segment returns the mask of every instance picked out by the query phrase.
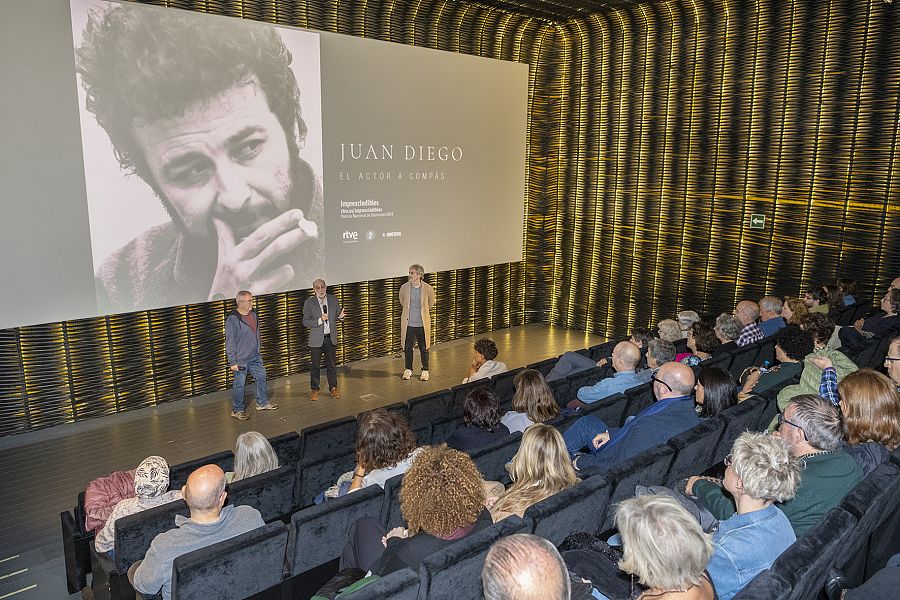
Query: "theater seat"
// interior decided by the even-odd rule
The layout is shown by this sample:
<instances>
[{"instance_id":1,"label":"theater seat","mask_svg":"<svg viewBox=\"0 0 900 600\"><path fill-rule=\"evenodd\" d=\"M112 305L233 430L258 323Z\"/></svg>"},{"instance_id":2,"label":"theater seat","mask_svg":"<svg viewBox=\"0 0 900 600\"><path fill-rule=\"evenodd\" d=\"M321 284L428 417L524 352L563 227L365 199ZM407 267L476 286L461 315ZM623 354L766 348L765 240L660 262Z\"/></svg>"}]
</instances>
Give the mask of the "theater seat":
<instances>
[{"instance_id":1,"label":"theater seat","mask_svg":"<svg viewBox=\"0 0 900 600\"><path fill-rule=\"evenodd\" d=\"M676 452L664 485L672 488L680 479L701 473L714 464L712 460L725 426L725 421L718 417L714 417L706 420L691 429L680 434L670 439L667 444Z\"/></svg>"},{"instance_id":2,"label":"theater seat","mask_svg":"<svg viewBox=\"0 0 900 600\"><path fill-rule=\"evenodd\" d=\"M511 461L519 447L522 436L522 432L515 432L487 446L474 450L469 453L485 480L496 481L505 481L509 480L506 464Z\"/></svg>"},{"instance_id":3,"label":"theater seat","mask_svg":"<svg viewBox=\"0 0 900 600\"><path fill-rule=\"evenodd\" d=\"M767 400L758 396L754 396L722 412L718 417L725 420L725 429L713 454L711 465L722 461L726 455L730 453L734 442L741 433L748 430L754 430L758 423L760 414L765 411L768 404Z\"/></svg>"},{"instance_id":4,"label":"theater seat","mask_svg":"<svg viewBox=\"0 0 900 600\"><path fill-rule=\"evenodd\" d=\"M514 379L525 368L518 368L493 376L493 392L498 398L501 409L501 413L510 410L511 402L515 392Z\"/></svg>"},{"instance_id":5,"label":"theater seat","mask_svg":"<svg viewBox=\"0 0 900 600\"><path fill-rule=\"evenodd\" d=\"M280 586L284 576L284 556L288 535L287 529L283 523L276 522L213 545L190 552L176 558L173 564L171 592L173 600L207 600L213 598L224 600L238 600L249 597L274 586Z\"/></svg>"},{"instance_id":6,"label":"theater seat","mask_svg":"<svg viewBox=\"0 0 900 600\"><path fill-rule=\"evenodd\" d=\"M383 501L379 519L383 525L389 529L405 525L400 509L399 494L403 478L403 474L392 477L385 482L383 494Z\"/></svg>"},{"instance_id":7,"label":"theater seat","mask_svg":"<svg viewBox=\"0 0 900 600\"><path fill-rule=\"evenodd\" d=\"M295 466L283 466L277 469L234 482L228 486L228 503L235 505L247 505L256 508L261 514L263 519L268 522L278 519L292 512L297 507L294 499L295 489L295 482L297 470Z\"/></svg>"},{"instance_id":8,"label":"theater seat","mask_svg":"<svg viewBox=\"0 0 900 600\"><path fill-rule=\"evenodd\" d=\"M594 535L598 533L608 507L611 489L604 476L596 475L531 506L525 511L524 516L528 531L549 540L555 545L559 545L568 535L578 532L586 532Z\"/></svg>"},{"instance_id":9,"label":"theater seat","mask_svg":"<svg viewBox=\"0 0 900 600\"><path fill-rule=\"evenodd\" d=\"M427 425L429 428L432 422L444 420L456 416L462 417L462 406L456 406L452 404L450 390L442 390L409 400L407 404L409 409L409 424L412 430L416 430Z\"/></svg>"},{"instance_id":10,"label":"theater seat","mask_svg":"<svg viewBox=\"0 0 900 600\"><path fill-rule=\"evenodd\" d=\"M628 404L628 399L624 393L618 393L613 395L591 403L581 409L581 413L594 415L611 427L621 427L624 422L625 414Z\"/></svg>"},{"instance_id":11,"label":"theater seat","mask_svg":"<svg viewBox=\"0 0 900 600\"><path fill-rule=\"evenodd\" d=\"M341 475L354 469L356 465L356 454L351 444L349 451L345 447L340 454L313 459L305 458L298 464L297 485L295 496L296 503L300 508L312 505L316 496L336 484L337 480Z\"/></svg>"},{"instance_id":12,"label":"theater seat","mask_svg":"<svg viewBox=\"0 0 900 600\"><path fill-rule=\"evenodd\" d=\"M477 532L430 556L423 561L419 570L420 581L419 600L481 600L482 596L481 574L485 557L492 544L502 537L526 531L526 526L523 520L516 516L511 516L496 524Z\"/></svg>"},{"instance_id":13,"label":"theater seat","mask_svg":"<svg viewBox=\"0 0 900 600\"><path fill-rule=\"evenodd\" d=\"M354 445L357 427L357 418L349 416L304 428L300 431L300 461L315 461L324 457L343 453Z\"/></svg>"},{"instance_id":14,"label":"theater seat","mask_svg":"<svg viewBox=\"0 0 900 600\"><path fill-rule=\"evenodd\" d=\"M210 464L216 464L226 472L234 470L234 456L232 450L227 450L213 454L176 465L170 467L170 479L169 490L176 490L181 489L186 483L188 476L199 467Z\"/></svg>"},{"instance_id":15,"label":"theater seat","mask_svg":"<svg viewBox=\"0 0 900 600\"><path fill-rule=\"evenodd\" d=\"M733 600L787 600L791 597L792 589L790 583L777 573L769 569L761 572L733 597Z\"/></svg>"},{"instance_id":16,"label":"theater seat","mask_svg":"<svg viewBox=\"0 0 900 600\"><path fill-rule=\"evenodd\" d=\"M674 449L667 445L660 445L645 451L633 457L606 471L603 475L611 487L610 506L612 510L615 504L625 499L634 497L636 485L663 485L674 455ZM600 531L604 531L612 527L614 511L608 509Z\"/></svg>"},{"instance_id":17,"label":"theater seat","mask_svg":"<svg viewBox=\"0 0 900 600\"><path fill-rule=\"evenodd\" d=\"M280 466L291 466L295 468L300 459L300 437L297 432L292 431L268 439L278 457Z\"/></svg>"},{"instance_id":18,"label":"theater seat","mask_svg":"<svg viewBox=\"0 0 900 600\"><path fill-rule=\"evenodd\" d=\"M420 582L418 574L407 567L388 575L352 592L352 600L416 600L419 592Z\"/></svg>"},{"instance_id":19,"label":"theater seat","mask_svg":"<svg viewBox=\"0 0 900 600\"><path fill-rule=\"evenodd\" d=\"M527 365L527 368L531 369L536 370L546 377L558 361L558 357L552 357L547 359L546 359Z\"/></svg>"}]
</instances>

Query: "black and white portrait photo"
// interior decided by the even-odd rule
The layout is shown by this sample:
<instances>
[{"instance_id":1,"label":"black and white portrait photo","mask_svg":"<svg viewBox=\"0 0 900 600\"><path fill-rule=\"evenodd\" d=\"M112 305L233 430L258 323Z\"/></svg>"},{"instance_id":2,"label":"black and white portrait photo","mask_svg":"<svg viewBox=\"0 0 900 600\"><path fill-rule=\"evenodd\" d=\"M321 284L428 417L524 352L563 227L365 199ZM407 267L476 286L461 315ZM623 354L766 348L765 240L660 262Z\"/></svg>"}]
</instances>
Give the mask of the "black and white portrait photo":
<instances>
[{"instance_id":1,"label":"black and white portrait photo","mask_svg":"<svg viewBox=\"0 0 900 600\"><path fill-rule=\"evenodd\" d=\"M107 314L232 298L239 289L261 294L308 287L311 280L324 276L321 87L318 34L255 22L173 9L94 0L71 0L71 6L87 196L99 312Z\"/></svg>"}]
</instances>

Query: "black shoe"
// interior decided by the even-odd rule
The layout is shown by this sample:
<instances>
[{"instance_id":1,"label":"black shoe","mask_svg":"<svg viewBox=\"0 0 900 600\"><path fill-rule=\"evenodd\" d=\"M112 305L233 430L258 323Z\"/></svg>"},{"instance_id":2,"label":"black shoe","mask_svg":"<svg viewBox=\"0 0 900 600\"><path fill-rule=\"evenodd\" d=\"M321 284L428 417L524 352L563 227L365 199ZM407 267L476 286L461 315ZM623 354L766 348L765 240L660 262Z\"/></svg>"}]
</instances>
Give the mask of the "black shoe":
<instances>
[{"instance_id":1,"label":"black shoe","mask_svg":"<svg viewBox=\"0 0 900 600\"><path fill-rule=\"evenodd\" d=\"M848 589L849 585L846 577L839 569L832 567L829 571L827 580L825 586L826 593L829 600L840 600L844 597L844 592Z\"/></svg>"}]
</instances>

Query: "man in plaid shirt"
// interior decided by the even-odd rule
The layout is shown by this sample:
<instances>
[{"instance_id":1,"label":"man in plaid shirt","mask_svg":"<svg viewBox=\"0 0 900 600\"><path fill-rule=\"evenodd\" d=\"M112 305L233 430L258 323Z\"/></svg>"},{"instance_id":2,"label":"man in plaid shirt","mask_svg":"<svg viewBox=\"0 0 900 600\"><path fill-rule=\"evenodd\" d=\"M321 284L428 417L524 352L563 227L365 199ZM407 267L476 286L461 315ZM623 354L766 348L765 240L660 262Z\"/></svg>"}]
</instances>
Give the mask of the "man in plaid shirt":
<instances>
[{"instance_id":1,"label":"man in plaid shirt","mask_svg":"<svg viewBox=\"0 0 900 600\"><path fill-rule=\"evenodd\" d=\"M736 342L739 347L743 347L760 340L764 339L764 334L756 323L760 314L759 306L756 302L745 300L738 303L734 313L743 326L740 334Z\"/></svg>"}]
</instances>

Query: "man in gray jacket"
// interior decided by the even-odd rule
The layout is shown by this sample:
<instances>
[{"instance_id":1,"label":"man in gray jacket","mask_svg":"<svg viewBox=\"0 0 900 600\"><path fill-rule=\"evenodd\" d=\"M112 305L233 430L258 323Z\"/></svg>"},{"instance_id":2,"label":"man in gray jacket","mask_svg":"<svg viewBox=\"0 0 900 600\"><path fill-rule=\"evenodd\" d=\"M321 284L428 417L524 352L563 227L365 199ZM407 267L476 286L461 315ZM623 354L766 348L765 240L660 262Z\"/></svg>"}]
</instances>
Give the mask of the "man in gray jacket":
<instances>
[{"instance_id":1,"label":"man in gray jacket","mask_svg":"<svg viewBox=\"0 0 900 600\"><path fill-rule=\"evenodd\" d=\"M327 287L324 279L316 279L313 283L314 295L305 301L303 309L303 325L310 329L308 343L311 353L310 383L311 387L311 400L316 401L318 397L320 382L320 364L323 353L325 357L326 373L331 396L336 399L340 398L336 377L336 352L337 338L336 323L344 319L345 313L336 297L327 293Z\"/></svg>"},{"instance_id":2,"label":"man in gray jacket","mask_svg":"<svg viewBox=\"0 0 900 600\"><path fill-rule=\"evenodd\" d=\"M258 510L249 506L224 506L226 497L224 472L217 465L206 465L191 473L183 490L183 496L190 510L190 519L176 514L175 521L176 527L155 537L143 560L135 563L129 568L128 577L136 591L147 596L161 593L163 600L171 600L171 580L174 560L179 556L198 549L203 548L264 526L264 522Z\"/></svg>"},{"instance_id":3,"label":"man in gray jacket","mask_svg":"<svg viewBox=\"0 0 900 600\"><path fill-rule=\"evenodd\" d=\"M256 410L277 410L278 404L268 402L266 387L266 374L260 352L260 340L257 314L253 309L253 296L251 292L243 290L236 295L237 306L225 319L225 341L227 360L234 377L232 396L233 406L231 416L239 420L246 420L250 417L245 410L244 395L244 387L248 371L252 374L256 382Z\"/></svg>"}]
</instances>

